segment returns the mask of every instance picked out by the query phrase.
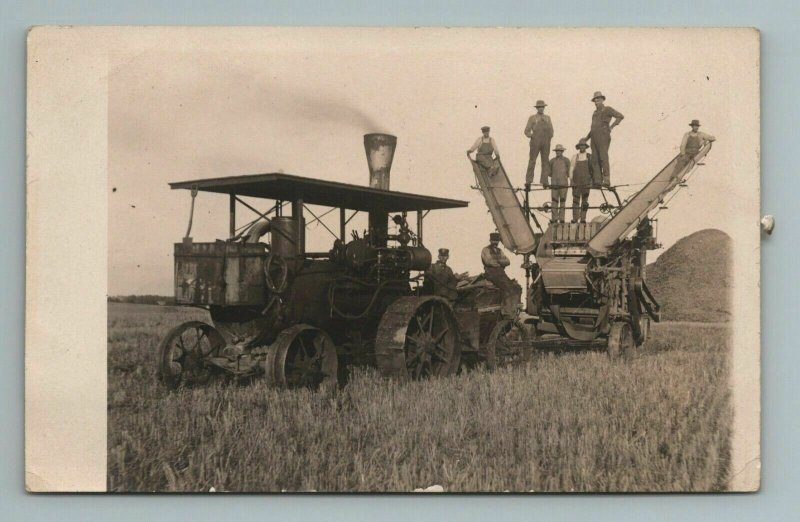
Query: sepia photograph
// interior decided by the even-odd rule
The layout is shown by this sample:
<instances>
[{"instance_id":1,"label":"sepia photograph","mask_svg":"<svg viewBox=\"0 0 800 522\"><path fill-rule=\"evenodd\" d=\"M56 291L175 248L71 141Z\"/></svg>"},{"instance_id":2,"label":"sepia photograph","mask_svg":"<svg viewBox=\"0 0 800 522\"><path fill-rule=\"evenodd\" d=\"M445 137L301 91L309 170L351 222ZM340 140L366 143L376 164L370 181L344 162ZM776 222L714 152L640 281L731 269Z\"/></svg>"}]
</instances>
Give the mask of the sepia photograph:
<instances>
[{"instance_id":1,"label":"sepia photograph","mask_svg":"<svg viewBox=\"0 0 800 522\"><path fill-rule=\"evenodd\" d=\"M103 35L105 111L91 116L107 125L102 186L106 241L101 245L105 271L90 276L104 287L104 303L95 312L106 327L102 427L106 490L110 492L418 492L471 493L704 492L753 491L759 488L759 33L753 29L109 28ZM29 59L48 61L63 35L53 27L30 40ZM36 410L35 377L29 379L28 408ZM35 439L39 428L28 423L26 435Z\"/></svg>"}]
</instances>

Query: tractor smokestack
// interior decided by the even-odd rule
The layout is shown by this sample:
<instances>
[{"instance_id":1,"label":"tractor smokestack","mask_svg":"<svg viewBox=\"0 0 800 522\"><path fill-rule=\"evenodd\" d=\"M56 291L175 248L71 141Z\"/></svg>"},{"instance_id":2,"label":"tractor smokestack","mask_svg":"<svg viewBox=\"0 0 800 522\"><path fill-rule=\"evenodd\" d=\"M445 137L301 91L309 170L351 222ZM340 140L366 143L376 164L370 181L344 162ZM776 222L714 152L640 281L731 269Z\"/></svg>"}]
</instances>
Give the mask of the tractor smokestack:
<instances>
[{"instance_id":1,"label":"tractor smokestack","mask_svg":"<svg viewBox=\"0 0 800 522\"><path fill-rule=\"evenodd\" d=\"M370 176L370 187L382 190L389 190L390 186L390 172L397 141L395 136L387 134L374 133L364 135L364 145L368 163Z\"/></svg>"}]
</instances>

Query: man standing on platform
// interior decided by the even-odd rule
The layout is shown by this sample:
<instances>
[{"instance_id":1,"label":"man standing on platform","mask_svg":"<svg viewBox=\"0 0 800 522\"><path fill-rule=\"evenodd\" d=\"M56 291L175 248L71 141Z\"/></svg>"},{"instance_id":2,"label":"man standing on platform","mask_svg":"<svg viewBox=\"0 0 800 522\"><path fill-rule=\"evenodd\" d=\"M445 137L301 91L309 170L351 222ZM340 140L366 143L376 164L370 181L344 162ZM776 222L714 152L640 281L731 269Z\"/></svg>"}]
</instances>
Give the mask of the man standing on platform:
<instances>
[{"instance_id":1,"label":"man standing on platform","mask_svg":"<svg viewBox=\"0 0 800 522\"><path fill-rule=\"evenodd\" d=\"M570 161L562 155L565 149L562 144L557 144L555 148L556 156L550 160L550 180L544 179L542 184L546 187L550 185L551 191L552 216L551 223L565 222L565 207L568 190L570 183Z\"/></svg>"},{"instance_id":2,"label":"man standing on platform","mask_svg":"<svg viewBox=\"0 0 800 522\"><path fill-rule=\"evenodd\" d=\"M604 105L605 97L601 92L596 91L591 101L595 103L596 109L593 114L590 132L585 138L591 141L591 147L594 171L594 186L610 186L610 169L609 150L611 138L611 130L623 120L624 116L613 108ZM610 124L612 119L616 120Z\"/></svg>"},{"instance_id":3,"label":"man standing on platform","mask_svg":"<svg viewBox=\"0 0 800 522\"><path fill-rule=\"evenodd\" d=\"M549 153L551 140L554 134L554 130L550 117L544 114L544 110L547 104L542 100L538 100L535 106L538 112L529 117L524 133L530 140L530 149L529 162L526 175L525 187L528 191L534 179L534 173L537 156L541 156L541 164L542 172L541 177L543 185L549 173Z\"/></svg>"},{"instance_id":4,"label":"man standing on platform","mask_svg":"<svg viewBox=\"0 0 800 522\"><path fill-rule=\"evenodd\" d=\"M581 138L575 148L580 151L573 157L571 163L570 176L572 188L572 223L580 222L585 224L589 204L588 200L592 183L592 168L591 163L592 159L592 155L586 152L588 147L585 139Z\"/></svg>"},{"instance_id":5,"label":"man standing on platform","mask_svg":"<svg viewBox=\"0 0 800 522\"><path fill-rule=\"evenodd\" d=\"M484 274L485 278L496 286L501 291L502 299L502 314L506 317L515 317L521 294L521 288L516 282L511 280L505 272L505 267L511 263L499 247L500 237L500 233L494 232L490 234L490 244L482 249L481 256L482 262L484 266Z\"/></svg>"}]
</instances>

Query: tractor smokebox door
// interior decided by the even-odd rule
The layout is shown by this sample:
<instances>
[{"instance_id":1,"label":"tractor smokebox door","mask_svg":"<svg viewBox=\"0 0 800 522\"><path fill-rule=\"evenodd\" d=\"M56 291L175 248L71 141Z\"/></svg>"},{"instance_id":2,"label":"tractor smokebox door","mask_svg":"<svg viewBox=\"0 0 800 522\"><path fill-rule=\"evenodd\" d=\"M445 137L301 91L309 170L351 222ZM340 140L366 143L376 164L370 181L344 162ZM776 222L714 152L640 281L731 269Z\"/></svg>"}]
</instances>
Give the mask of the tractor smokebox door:
<instances>
[{"instance_id":1,"label":"tractor smokebox door","mask_svg":"<svg viewBox=\"0 0 800 522\"><path fill-rule=\"evenodd\" d=\"M264 262L266 251L264 244L227 243L222 240L212 243L176 243L174 247L175 269L175 296L177 304L216 305L260 305L266 302L266 290L264 270Z\"/></svg>"}]
</instances>

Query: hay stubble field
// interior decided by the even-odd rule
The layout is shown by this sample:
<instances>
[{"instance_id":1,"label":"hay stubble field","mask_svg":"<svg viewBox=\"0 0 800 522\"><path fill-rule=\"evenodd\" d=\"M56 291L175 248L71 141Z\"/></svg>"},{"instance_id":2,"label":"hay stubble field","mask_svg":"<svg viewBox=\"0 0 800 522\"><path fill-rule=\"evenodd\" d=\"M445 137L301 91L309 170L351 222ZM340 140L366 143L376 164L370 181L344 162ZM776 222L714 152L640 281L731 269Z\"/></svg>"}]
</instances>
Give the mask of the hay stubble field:
<instances>
[{"instance_id":1,"label":"hay stubble field","mask_svg":"<svg viewBox=\"0 0 800 522\"><path fill-rule=\"evenodd\" d=\"M728 326L722 324L666 323L653 326L653 338L631 361L611 363L603 353L583 352L538 355L526 365L490 372L480 369L449 378L402 384L386 381L369 369L358 370L342 389L319 392L272 390L261 379L247 385L219 381L207 387L170 392L155 381L155 359L159 340L171 327L183 321L207 318L202 310L158 306L109 303L108 318L108 487L110 491L283 491L406 491L437 484L449 492L482 491L554 492L559 491L696 491L725 490L729 475L732 410L728 377L730 355Z\"/></svg>"}]
</instances>

